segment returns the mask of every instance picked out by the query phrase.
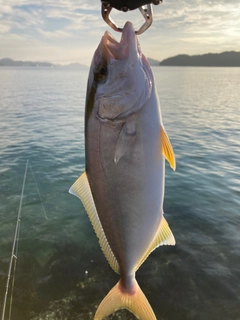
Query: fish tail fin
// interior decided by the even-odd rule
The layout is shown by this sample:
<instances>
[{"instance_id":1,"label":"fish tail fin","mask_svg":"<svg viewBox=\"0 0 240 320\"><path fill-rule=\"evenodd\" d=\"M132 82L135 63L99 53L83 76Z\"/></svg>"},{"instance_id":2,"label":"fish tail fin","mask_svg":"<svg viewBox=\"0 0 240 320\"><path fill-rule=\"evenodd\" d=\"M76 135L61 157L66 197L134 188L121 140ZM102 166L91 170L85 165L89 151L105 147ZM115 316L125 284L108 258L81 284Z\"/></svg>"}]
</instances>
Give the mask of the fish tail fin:
<instances>
[{"instance_id":1,"label":"fish tail fin","mask_svg":"<svg viewBox=\"0 0 240 320\"><path fill-rule=\"evenodd\" d=\"M135 315L138 319L145 320L156 320L156 317L147 299L134 278L133 286L129 292L125 289L122 289L121 280L114 286L103 300L99 306L97 310L95 315L94 320L100 320L120 309L127 309Z\"/></svg>"}]
</instances>

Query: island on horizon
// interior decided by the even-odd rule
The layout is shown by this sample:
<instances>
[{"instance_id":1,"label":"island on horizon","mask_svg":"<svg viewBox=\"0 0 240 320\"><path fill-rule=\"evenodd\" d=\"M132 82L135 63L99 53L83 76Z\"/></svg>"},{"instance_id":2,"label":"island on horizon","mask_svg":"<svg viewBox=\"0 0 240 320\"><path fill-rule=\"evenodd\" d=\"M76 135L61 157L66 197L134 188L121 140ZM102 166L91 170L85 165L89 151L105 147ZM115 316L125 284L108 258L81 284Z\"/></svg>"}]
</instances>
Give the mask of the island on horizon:
<instances>
[{"instance_id":1,"label":"island on horizon","mask_svg":"<svg viewBox=\"0 0 240 320\"><path fill-rule=\"evenodd\" d=\"M191 55L182 54L172 57L165 59L158 64L161 66L188 66L211 67L240 67L240 52L230 51L225 51L227 52L217 53L211 53L199 55L195 55L189 56Z\"/></svg>"},{"instance_id":2,"label":"island on horizon","mask_svg":"<svg viewBox=\"0 0 240 320\"><path fill-rule=\"evenodd\" d=\"M147 59L151 66L186 66L209 67L240 67L240 52L232 51L228 51L220 53L210 53L199 55L192 55L182 54L167 58L161 61L156 60L149 57ZM81 68L85 68L88 66L78 63L72 63L67 65L55 64L49 62L45 62L21 61L16 61L12 59L8 58L0 59L0 67L50 67L54 68L58 67L63 68L69 68L76 69Z\"/></svg>"},{"instance_id":3,"label":"island on horizon","mask_svg":"<svg viewBox=\"0 0 240 320\"><path fill-rule=\"evenodd\" d=\"M78 68L87 68L87 66L79 63L73 63L65 65L59 64L55 64L50 62L34 61L20 61L22 60L16 61L10 58L2 58L4 59L0 59L0 67L49 67L54 68L58 67L63 68L73 68L71 69Z\"/></svg>"}]
</instances>

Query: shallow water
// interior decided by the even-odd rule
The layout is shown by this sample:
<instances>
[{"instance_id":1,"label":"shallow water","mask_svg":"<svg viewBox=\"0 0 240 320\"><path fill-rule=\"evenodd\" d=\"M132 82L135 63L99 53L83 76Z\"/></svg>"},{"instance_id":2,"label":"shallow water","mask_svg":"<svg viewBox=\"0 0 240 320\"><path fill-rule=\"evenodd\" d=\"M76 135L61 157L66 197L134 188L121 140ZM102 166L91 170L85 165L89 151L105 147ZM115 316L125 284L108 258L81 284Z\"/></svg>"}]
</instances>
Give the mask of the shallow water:
<instances>
[{"instance_id":1,"label":"shallow water","mask_svg":"<svg viewBox=\"0 0 240 320\"><path fill-rule=\"evenodd\" d=\"M2 306L26 162L30 161L24 193L12 315L13 320L40 319L92 319L97 306L111 287L117 282L118 278L108 265L102 253L91 225L80 201L67 193L68 189L84 169L84 137L83 133L84 103L88 70L78 70L19 68L0 68L0 75L0 244L0 312ZM174 173L166 163L166 189L164 205L165 214L177 241L176 247L162 247L154 251L137 272L137 279L153 308L158 320L240 320L240 210L239 134L240 130L240 68L197 68L153 67L160 98L164 124L173 146L177 161L177 169ZM120 311L110 319L135 319L126 311ZM42 205L46 209L47 220Z\"/></svg>"}]
</instances>

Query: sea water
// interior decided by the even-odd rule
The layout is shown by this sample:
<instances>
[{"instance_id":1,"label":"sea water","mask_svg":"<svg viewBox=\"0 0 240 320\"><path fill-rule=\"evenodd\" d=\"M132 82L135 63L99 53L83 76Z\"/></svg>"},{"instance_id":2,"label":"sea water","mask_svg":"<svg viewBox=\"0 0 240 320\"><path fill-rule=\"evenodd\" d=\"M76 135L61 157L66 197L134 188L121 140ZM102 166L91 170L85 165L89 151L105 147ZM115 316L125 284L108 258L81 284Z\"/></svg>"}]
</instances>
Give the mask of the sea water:
<instances>
[{"instance_id":1,"label":"sea water","mask_svg":"<svg viewBox=\"0 0 240 320\"><path fill-rule=\"evenodd\" d=\"M23 200L11 319L15 320L40 319L92 319L97 306L119 278L110 268L102 253L90 222L80 201L68 193L68 189L84 169L84 115L85 95L88 72L87 68L72 70L57 68L0 68L0 311L2 310L10 258L26 163L28 159L30 164L28 169ZM177 164L176 172L172 171L166 162L166 185L164 206L165 216L175 236L177 243L175 247L161 247L154 251L137 272L137 279L159 320L240 320L240 314L240 68L153 67L160 100L163 120L175 153ZM120 311L109 319L135 319L128 311Z\"/></svg>"}]
</instances>

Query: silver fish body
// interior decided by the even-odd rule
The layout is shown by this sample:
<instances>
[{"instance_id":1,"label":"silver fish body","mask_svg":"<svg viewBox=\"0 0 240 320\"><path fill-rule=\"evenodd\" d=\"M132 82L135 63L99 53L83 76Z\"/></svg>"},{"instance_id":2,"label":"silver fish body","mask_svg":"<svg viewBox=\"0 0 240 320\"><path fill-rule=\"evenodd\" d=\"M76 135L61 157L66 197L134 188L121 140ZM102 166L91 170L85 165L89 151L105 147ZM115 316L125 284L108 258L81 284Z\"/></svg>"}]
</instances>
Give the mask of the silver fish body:
<instances>
[{"instance_id":1,"label":"silver fish body","mask_svg":"<svg viewBox=\"0 0 240 320\"><path fill-rule=\"evenodd\" d=\"M165 178L165 156L175 170L175 160L172 148L162 124L159 100L156 93L152 71L146 59L142 53L131 22L127 22L123 30L121 41L117 42L107 31L104 35L95 53L90 70L86 100L85 121L85 136L86 170L71 188L70 192L78 196L83 202L95 230L104 253L109 263L116 272L120 273L121 279L101 303L95 315L95 319L101 319L118 309L126 308L135 314L139 319L146 320L156 319L151 307L135 280L135 272L151 252L161 244L175 245L175 240L163 215L164 184Z\"/></svg>"}]
</instances>

